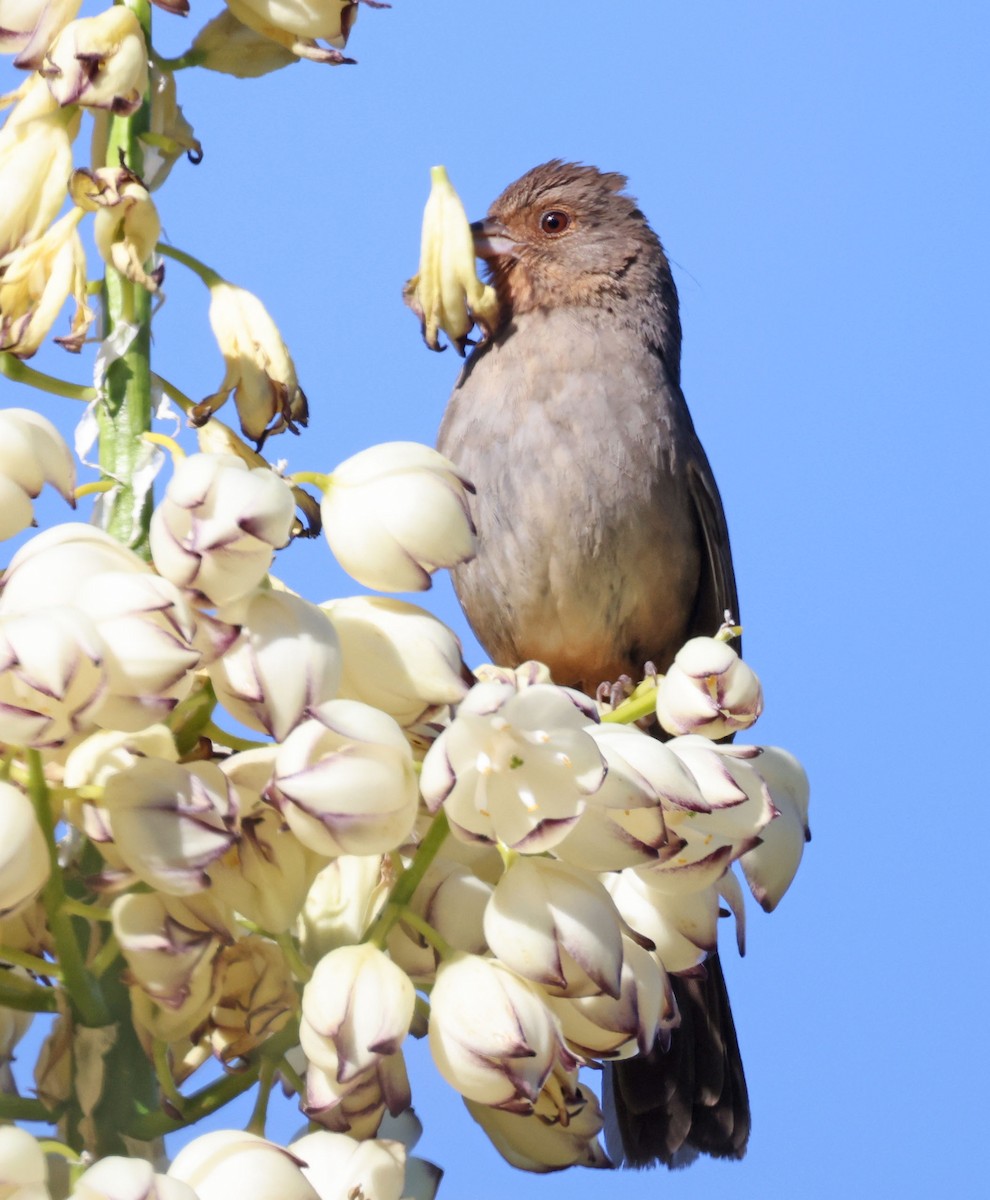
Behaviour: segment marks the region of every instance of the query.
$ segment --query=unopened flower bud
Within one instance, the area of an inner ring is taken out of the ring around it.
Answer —
[[[332,474],[321,504],[324,533],[340,565],[362,585],[386,591],[416,591],[430,588],[432,571],[468,560],[475,554],[475,533],[468,509],[466,495],[467,483],[447,459],[427,446],[409,442],[393,442],[373,446],[340,463]]]
[[[337,1081],[345,1085],[376,1064],[381,1058],[398,1052],[409,1031],[414,1011],[415,991],[407,975],[373,945],[342,946],[320,959],[304,990],[302,1005],[301,1043],[308,1058],[323,1070],[334,1073]]]
[[[712,739],[719,739],[752,725],[763,711],[762,689],[758,678],[752,670],[725,641],[709,637],[697,637],[690,640],[677,654],[667,674],[658,681],[656,711],[661,726],[670,734],[701,734]]]

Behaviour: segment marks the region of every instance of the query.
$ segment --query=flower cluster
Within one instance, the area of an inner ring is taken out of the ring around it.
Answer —
[[[0,1195],[99,1197],[432,1200],[440,1170],[408,1154],[419,1133],[403,1051],[408,1036],[427,1037],[436,1067],[507,1161],[532,1172],[611,1165],[599,1140],[603,1112],[581,1069],[650,1051],[680,1020],[670,976],[695,972],[716,946],[723,900],[735,915],[742,945],[742,876],[764,910],[774,909],[795,875],[807,836],[808,780],[785,750],[720,740],[752,726],[763,707],[759,681],[721,634],[688,642],[670,669],[615,710],[554,682],[540,663],[468,671],[455,633],[421,607],[389,597],[357,596],[311,603],[272,576],[276,556],[294,536],[322,525],[331,552],[359,584],[385,592],[429,589],[433,574],[475,554],[467,478],[434,449],[402,441],[370,447],[325,474],[276,470],[259,454],[269,437],[305,427],[309,409],[291,356],[262,302],[160,238],[156,192],[183,153],[195,160],[200,147],[177,102],[174,66],[152,50],[145,13],[121,5],[81,18],[79,0],[0,1],[0,46],[27,72],[0,133],[0,366],[16,379],[42,378],[18,361],[34,355],[70,295],[77,306],[63,346],[79,352],[94,318],[80,232],[88,227],[106,272],[105,329],[95,373],[104,480],[77,488],[75,459],[53,424],[28,408],[0,411],[0,539],[25,533],[46,482],[71,505],[89,490],[103,490],[102,525],[66,521],[21,541],[0,578],[0,1071],[5,1073],[34,1011],[52,1014],[29,1101],[9,1093],[3,1112],[58,1124],[70,1162],[68,1186],[31,1135],[0,1127]],[[152,392],[147,334],[165,257],[192,269],[211,291],[209,319],[226,367],[221,385],[196,404],[159,377],[153,384],[185,407],[201,450],[188,456],[159,433],[124,447],[113,421],[135,376]],[[234,0],[198,34],[183,63],[254,76],[304,58],[338,64],[358,11],[358,0]],[[433,347],[442,328],[461,351],[474,323],[485,332],[498,317],[494,293],[476,278],[470,228],[442,168],[435,169],[418,274],[407,294]],[[258,1084],[250,1132],[219,1130],[188,1140],[169,1168],[127,1154],[218,1110],[236,1091]],[[262,1137],[268,1106],[280,1091],[309,1128],[286,1148]],[[151,504],[152,443],[172,446],[174,470]],[[93,164],[71,169],[83,115],[92,125]],[[232,397],[244,440],[214,416]],[[635,723],[647,715],[666,742]],[[180,13],[186,0],[157,0]]]

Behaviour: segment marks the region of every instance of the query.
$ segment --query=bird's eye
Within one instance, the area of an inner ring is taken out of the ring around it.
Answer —
[[[559,210],[551,210],[542,214],[540,221],[540,227],[543,233],[554,235],[564,232],[570,224],[570,217],[566,212]]]

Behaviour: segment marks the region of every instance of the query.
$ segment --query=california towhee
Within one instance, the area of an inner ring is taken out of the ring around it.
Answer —
[[[512,666],[533,658],[549,664],[555,682],[593,693],[600,683],[641,676],[648,660],[664,671],[681,645],[695,634],[715,634],[727,609],[738,618],[736,590],[726,523],[719,493],[679,385],[681,332],[676,290],[662,246],[633,199],[624,193],[625,177],[555,160],[537,167],[507,188],[473,229],[476,252],[486,261],[502,310],[489,340],[472,352],[452,395],[440,429],[439,446],[478,489],[473,511],[479,537],[478,557],[453,571],[456,591],[474,632],[494,661]],[[746,1085],[721,968],[712,955],[704,979],[674,979],[681,1020],[669,1047],[607,1067],[604,1092],[610,1153],[631,1165],[680,1165],[702,1152],[721,1157],[742,1157],[750,1128]]]

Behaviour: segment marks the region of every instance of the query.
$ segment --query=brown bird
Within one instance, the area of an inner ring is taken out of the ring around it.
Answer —
[[[471,626],[494,662],[513,665],[535,658],[549,665],[555,682],[593,693],[600,683],[641,676],[648,661],[663,671],[690,636],[716,633],[727,610],[738,618],[736,589],[726,523],[718,490],[680,388],[681,329],[675,285],[661,243],[625,188],[625,176],[555,160],[533,169],[506,189],[472,230],[501,306],[489,339],[473,351],[452,393],[440,430],[438,445],[478,489],[473,509],[480,544],[476,559],[454,570],[455,588]],[[610,1154],[630,1165],[683,1165],[700,1152],[733,1159],[744,1155],[750,1124],[747,1090],[721,968],[714,954],[703,978],[674,980],[681,1021],[668,1046],[607,1068],[604,1092]]]

